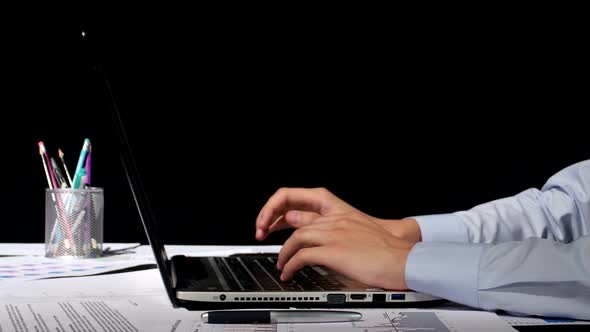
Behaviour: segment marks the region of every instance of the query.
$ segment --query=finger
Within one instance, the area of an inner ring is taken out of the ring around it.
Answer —
[[[335,236],[334,232],[306,228],[302,228],[297,230],[286,240],[281,249],[277,261],[277,268],[282,269],[285,263],[301,249],[316,246],[325,245],[331,242]]]
[[[291,226],[290,224],[286,222],[284,214],[283,216],[281,216],[273,223],[269,226],[268,230],[267,235],[275,231],[287,228],[290,228]]]
[[[292,210],[287,212],[284,216],[284,221],[293,227],[297,228],[309,225],[322,216],[319,213],[296,210]]]
[[[321,216],[310,216],[308,220],[304,221],[298,226],[293,226],[297,228],[302,228],[304,227],[309,230],[341,230],[363,228],[370,227],[370,224],[368,227],[365,222],[357,220],[353,217],[346,214],[333,214],[335,215]]]
[[[317,247],[304,248],[298,251],[285,265],[280,277],[282,281],[290,280],[295,272],[307,265],[320,265],[327,266],[330,260],[337,255],[337,247],[330,247],[323,246]]]
[[[291,210],[284,215],[278,218],[268,229],[267,235],[275,231],[287,228],[298,228],[310,224],[321,215],[314,212],[310,212],[295,210]]]
[[[288,228],[294,228],[309,227],[313,226],[314,229],[323,229],[325,230],[334,228],[333,222],[340,220],[342,217],[346,217],[346,215],[340,215],[322,216],[314,212],[311,212],[292,210],[280,217],[269,227],[267,235],[275,231]],[[321,225],[317,225],[318,221]]]
[[[343,224],[338,222],[347,216],[337,215],[322,216],[311,212],[300,212],[304,214],[303,216],[294,218],[301,218],[300,221],[294,220],[288,220],[291,213],[296,211],[289,211],[285,216],[281,216],[269,229],[269,233],[275,230],[282,229],[289,227],[296,228],[300,228],[304,227],[308,229],[327,230],[334,229]]]
[[[336,198],[326,190],[321,188],[310,189],[306,188],[280,188],[274,195],[270,197],[268,201],[261,210],[257,218],[256,225],[256,239],[263,240],[268,234],[269,226],[277,220],[280,216],[285,214],[290,210],[296,210],[312,212],[322,214],[330,205],[334,205]]]

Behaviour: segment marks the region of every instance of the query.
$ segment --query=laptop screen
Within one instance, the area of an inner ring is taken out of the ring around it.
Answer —
[[[96,73],[101,92],[103,93],[112,121],[113,132],[117,142],[120,162],[140,218],[152,249],[166,290],[172,305],[177,306],[176,298],[173,290],[175,281],[170,271],[169,261],[163,244],[159,237],[158,225],[143,182],[140,173],[140,165],[136,162],[135,154],[130,144],[126,124],[124,121],[112,89],[111,83],[108,78],[102,63],[97,59],[95,46],[91,36],[90,38],[85,30],[81,30],[82,45],[87,57],[90,61],[90,65]]]

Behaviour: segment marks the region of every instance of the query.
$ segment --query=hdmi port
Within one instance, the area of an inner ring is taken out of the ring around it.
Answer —
[[[350,299],[353,300],[362,300],[366,299],[367,295],[365,294],[350,294]]]

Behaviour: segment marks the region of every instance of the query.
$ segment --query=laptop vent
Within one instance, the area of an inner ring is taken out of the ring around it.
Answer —
[[[233,300],[236,301],[292,301],[290,302],[298,301],[296,302],[303,301],[318,301],[321,299],[318,297],[234,297]]]

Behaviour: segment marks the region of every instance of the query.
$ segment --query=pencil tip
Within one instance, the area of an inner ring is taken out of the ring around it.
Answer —
[[[38,143],[39,151],[40,154],[44,154],[45,152],[45,147],[43,141],[39,141]]]
[[[61,159],[64,155],[64,154],[61,149],[58,149],[58,154]]]

